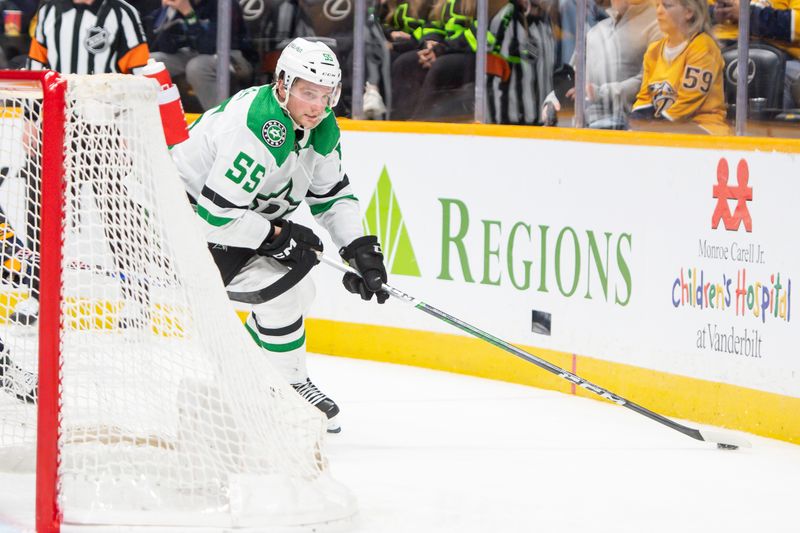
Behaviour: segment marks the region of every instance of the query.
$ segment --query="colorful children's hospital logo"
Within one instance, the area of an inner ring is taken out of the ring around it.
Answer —
[[[749,176],[749,170],[746,160],[740,160],[737,166],[736,179],[737,184],[732,187],[729,183],[729,167],[726,159],[721,157],[717,169],[717,182],[713,187],[713,197],[717,199],[716,205],[712,217],[711,229],[717,229],[721,220],[727,231],[738,231],[743,222],[746,232],[752,232],[752,221],[747,203],[753,200],[753,188],[748,186]],[[729,207],[735,202],[735,206],[732,213]]]

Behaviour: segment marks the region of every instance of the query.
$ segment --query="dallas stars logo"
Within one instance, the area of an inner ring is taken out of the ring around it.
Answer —
[[[276,148],[282,146],[286,138],[286,128],[279,120],[268,120],[262,128],[262,137],[268,146]]]
[[[270,220],[283,217],[292,212],[298,207],[300,201],[294,199],[291,195],[293,184],[291,178],[281,189],[268,195],[258,194],[251,204],[249,208],[264,215]]]

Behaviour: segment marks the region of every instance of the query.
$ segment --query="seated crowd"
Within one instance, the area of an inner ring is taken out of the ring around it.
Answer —
[[[716,134],[731,134],[735,86],[739,0],[588,0],[584,91],[574,87],[576,0],[489,0],[487,83],[488,120],[498,124],[575,125],[574,98],[581,93],[585,101],[582,126],[601,129],[648,129]],[[373,0],[364,30],[365,60],[364,116],[370,119],[470,121],[474,113],[475,71],[477,44],[477,0]],[[265,2],[232,1],[230,75],[231,92],[255,84],[271,83],[277,55],[292,38],[300,36],[324,40],[339,56],[345,76],[338,112],[347,116],[351,112],[352,13],[332,13],[328,3],[288,0]],[[201,112],[217,105],[217,0],[129,0],[141,19],[150,56],[163,62],[180,88],[186,111]],[[793,21],[800,17],[800,10],[792,0],[751,0],[749,21],[756,77],[772,76],[771,81],[751,85],[750,107],[764,117],[792,118],[791,109],[800,108],[800,36]],[[104,0],[41,0],[2,0],[5,12],[23,13],[17,28],[6,20],[0,67],[24,68],[36,65],[43,43],[28,44],[40,23],[37,8],[44,4],[100,4]]]

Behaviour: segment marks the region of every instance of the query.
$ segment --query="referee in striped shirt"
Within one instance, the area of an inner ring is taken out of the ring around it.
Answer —
[[[113,73],[136,74],[149,60],[149,49],[137,10],[123,0],[44,0],[38,11],[35,31],[28,54],[28,68],[32,70],[50,69],[66,74],[96,74]],[[128,170],[123,169],[121,175],[107,174],[105,180],[90,181],[104,224],[104,230],[115,266],[121,272],[132,271],[127,246],[136,239],[129,229],[119,227],[113,213],[123,212],[134,221],[132,227],[142,227],[143,209],[130,200],[122,175]],[[149,289],[146,283],[126,278],[121,281],[121,292],[126,302],[123,315],[129,307],[140,309],[133,318],[119,318],[119,327],[145,327],[149,322]],[[26,234],[29,248],[38,253],[39,231],[37,216],[40,204],[40,185],[36,168],[39,162],[28,159],[25,166],[31,169],[23,174],[27,176],[28,216]],[[30,325],[38,319],[39,270],[38,263],[34,268],[30,297],[17,305],[9,318],[13,322]],[[96,162],[98,148],[79,144],[74,147],[78,158],[78,165],[90,166]],[[88,127],[99,137],[107,139],[106,143],[121,143],[119,132],[115,126],[90,125]],[[124,155],[126,149],[120,145],[115,149]],[[72,183],[71,187],[78,187],[81,183]]]
[[[50,69],[63,73],[77,74],[134,73],[148,62],[149,52],[141,22],[136,9],[123,0],[44,0],[38,12],[35,33],[30,46],[28,66],[33,70]]]

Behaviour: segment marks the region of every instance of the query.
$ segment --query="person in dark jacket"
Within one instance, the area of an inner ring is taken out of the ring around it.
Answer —
[[[162,7],[147,17],[146,25],[150,33],[151,57],[163,62],[173,78],[185,75],[203,109],[207,110],[220,103],[216,90],[217,74],[216,40],[217,28],[217,0],[162,0]],[[249,84],[252,78],[253,68],[244,55],[250,50],[239,2],[232,2],[231,53],[232,86],[234,91]]]
[[[415,32],[419,43],[418,49],[400,54],[392,64],[394,111],[392,118],[396,120],[428,120],[461,119],[474,115],[474,98],[475,62],[477,42],[476,0],[436,0],[424,25]],[[496,38],[489,32],[487,36],[487,73],[494,76],[501,70],[509,68],[505,60],[495,52]]]
[[[800,107],[800,91],[796,88],[800,86],[800,5],[797,0],[781,0],[763,1],[751,0],[749,8],[749,26],[751,40],[766,42],[786,52],[784,95],[783,107],[788,109]],[[710,8],[713,23],[713,35],[721,45],[725,46],[737,44],[739,21],[739,0],[718,0]]]
[[[392,63],[392,75],[394,106],[393,118],[397,120],[424,120],[450,114],[451,109],[441,111],[432,109],[438,102],[461,101],[456,96],[460,88],[474,80],[474,51],[470,45],[474,43],[472,26],[476,5],[475,0],[436,0],[424,24],[413,33],[416,47],[399,55]]]

